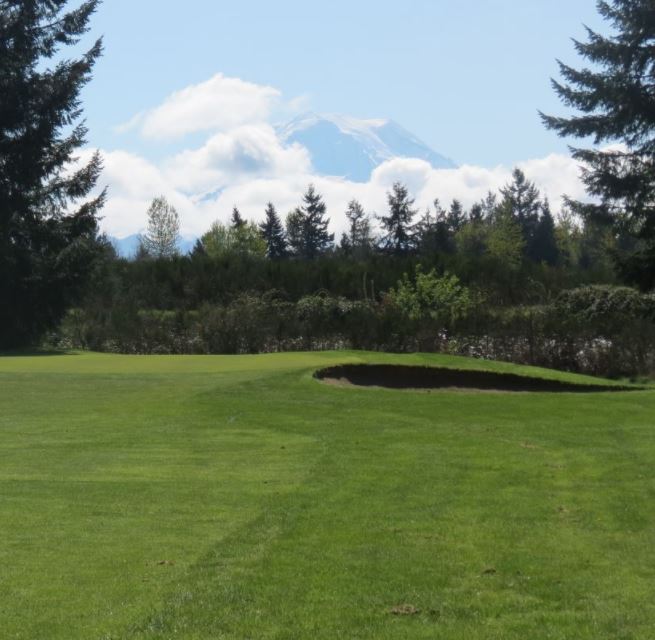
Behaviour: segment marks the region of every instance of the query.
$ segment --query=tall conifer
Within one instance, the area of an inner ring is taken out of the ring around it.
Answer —
[[[269,259],[275,260],[285,258],[288,254],[288,248],[284,228],[275,208],[273,204],[269,202],[265,211],[265,219],[260,225],[260,231],[266,243],[266,254]]]
[[[87,131],[81,118],[80,91],[90,80],[94,65],[101,54],[102,47],[100,39],[85,53],[74,59],[62,54],[61,48],[78,44],[100,2],[93,0],[84,1],[77,9],[66,12],[67,0],[3,0],[0,4],[0,348],[20,346],[37,340],[44,331],[58,322],[67,308],[82,292],[94,261],[102,248],[98,238],[98,215],[105,193],[89,198],[101,171],[101,159],[97,153],[84,164],[74,164],[76,153],[85,143]]]
[[[384,234],[381,240],[383,250],[396,255],[407,254],[416,247],[413,220],[417,212],[414,208],[414,200],[409,195],[407,187],[399,182],[395,182],[392,187],[392,191],[387,194],[389,209],[388,215],[378,217]]]
[[[302,214],[303,218],[303,242],[302,257],[306,259],[311,260],[323,254],[333,246],[334,234],[330,234],[328,230],[329,220],[326,216],[326,206],[321,196],[316,190],[313,184],[310,184],[306,192],[303,197],[303,203],[299,210]]]
[[[591,138],[596,145],[622,143],[612,148],[572,148],[572,156],[583,164],[582,177],[588,193],[593,197],[592,203],[569,200],[572,209],[586,218],[614,224],[621,231],[630,233],[641,241],[639,251],[619,263],[628,277],[648,288],[655,286],[655,5],[652,0],[602,0],[596,3],[599,13],[613,27],[610,35],[602,35],[588,28],[586,42],[574,41],[577,52],[590,63],[590,67],[579,70],[559,62],[563,82],[553,80],[553,87],[565,106],[577,111],[574,116],[560,117],[541,114],[545,125],[563,137]]]

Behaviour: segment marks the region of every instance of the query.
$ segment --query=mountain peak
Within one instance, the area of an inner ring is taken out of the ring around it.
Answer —
[[[344,131],[362,132],[381,127],[390,122],[388,119],[358,119],[347,115],[332,113],[328,113],[318,114],[314,112],[307,112],[298,116],[281,128],[282,131],[290,130],[303,130],[315,125],[323,121],[332,123],[340,129]]]
[[[338,176],[357,182],[365,182],[369,180],[372,171],[382,163],[395,157],[416,158],[426,160],[435,168],[455,168],[455,163],[434,151],[418,138],[393,121],[386,119],[361,119],[339,114],[319,114],[308,112],[295,118],[277,130],[282,141],[287,144],[297,143],[308,149],[315,170],[322,175]]]

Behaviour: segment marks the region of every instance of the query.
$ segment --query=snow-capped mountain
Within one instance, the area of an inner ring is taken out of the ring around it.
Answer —
[[[396,158],[417,158],[427,161],[436,169],[456,168],[455,164],[448,158],[436,152],[418,138],[393,121],[386,119],[370,119],[364,120],[342,115],[307,113],[275,128],[277,135],[283,145],[299,144],[307,149],[311,157],[313,170],[316,175],[341,177],[354,182],[366,182],[370,179],[372,171],[386,161]],[[110,238],[120,256],[132,257],[136,254],[139,242],[138,233],[121,238],[114,237]],[[202,193],[188,194],[192,201],[198,205],[218,201],[228,184]],[[180,240],[178,247],[181,253],[185,254],[191,251],[196,239],[192,237],[186,237]]]
[[[343,177],[356,182],[365,182],[369,180],[372,171],[382,163],[395,157],[418,158],[428,161],[434,168],[455,168],[456,166],[451,160],[436,152],[419,139],[392,120],[378,119],[363,120],[341,115],[307,113],[277,128],[278,135],[284,144],[297,143],[307,148],[311,156],[314,169],[318,174]]]

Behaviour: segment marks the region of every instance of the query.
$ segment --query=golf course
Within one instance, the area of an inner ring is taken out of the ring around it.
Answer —
[[[444,356],[334,352],[236,356],[125,356],[76,352],[0,357],[0,636],[4,639],[355,639],[645,639],[654,637],[655,542],[655,389],[593,390],[596,379],[519,366]],[[355,364],[402,365],[484,371],[586,385],[583,391],[509,391],[463,388],[395,389],[316,379],[317,370]]]

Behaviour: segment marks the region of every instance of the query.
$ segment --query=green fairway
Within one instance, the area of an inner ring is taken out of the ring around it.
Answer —
[[[314,370],[339,363],[376,362],[482,368],[582,381],[589,378],[444,356],[403,356],[341,352],[222,357],[127,356],[76,354],[0,358],[0,637],[4,639],[372,639],[652,639],[655,626],[655,476],[655,391],[600,393],[488,393],[453,391],[426,392],[331,386],[313,379]]]

